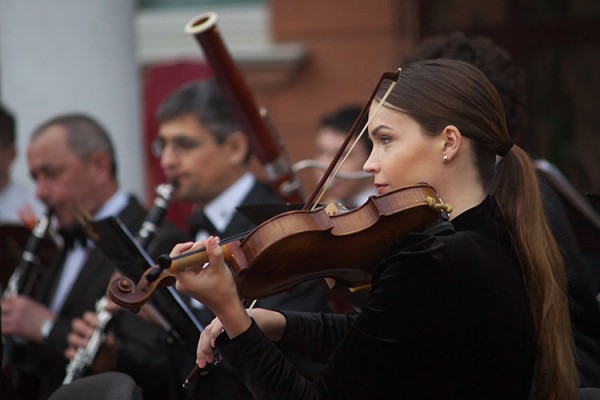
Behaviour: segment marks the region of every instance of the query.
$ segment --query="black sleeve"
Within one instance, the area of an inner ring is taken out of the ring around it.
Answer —
[[[248,330],[231,341],[225,335],[221,335],[217,342],[217,348],[238,377],[249,390],[255,398],[266,399],[304,399],[308,400],[318,398],[308,381],[297,372],[292,365],[276,347],[273,343],[268,340],[254,321]]]
[[[344,314],[288,312],[281,312],[285,317],[287,322],[285,334],[281,342],[278,343],[278,347],[284,351],[305,355],[314,360],[319,361],[327,361],[327,359],[337,347],[348,330],[352,322],[356,320],[356,315]],[[313,338],[319,338],[317,341]]]
[[[388,267],[373,288],[367,307],[358,316],[298,313],[284,313],[289,324],[282,340],[278,345],[285,350],[293,349],[323,356],[334,351],[322,376],[315,380],[305,379],[286,359],[278,346],[270,342],[254,322],[248,330],[231,341],[223,334],[217,342],[217,348],[239,378],[257,399],[293,399],[352,398],[356,399],[385,398],[395,389],[380,383],[394,381],[390,374],[402,375],[402,369],[411,367],[410,360],[414,360],[411,346],[419,332],[412,329],[406,330],[402,329],[403,324],[413,327],[426,322],[430,315],[424,297],[423,288],[428,274],[417,274],[423,269],[421,264]],[[399,347],[409,355],[403,365],[390,365],[391,360],[398,360]],[[422,301],[423,307],[413,307],[417,301]],[[363,373],[366,367],[370,373]]]

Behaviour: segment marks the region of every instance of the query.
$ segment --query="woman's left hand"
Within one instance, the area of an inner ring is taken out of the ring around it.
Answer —
[[[193,297],[205,305],[220,319],[227,334],[231,338],[236,336],[248,328],[251,322],[239,298],[235,281],[231,271],[225,262],[223,252],[219,244],[219,238],[210,236],[206,241],[199,241],[195,243],[185,243],[176,245],[170,255],[175,256],[205,247],[209,262],[205,265],[201,265],[173,273],[177,280],[176,289]]]

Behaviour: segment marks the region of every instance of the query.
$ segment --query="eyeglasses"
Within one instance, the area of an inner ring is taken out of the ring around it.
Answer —
[[[151,148],[153,155],[157,157],[161,157],[165,150],[168,145],[171,145],[172,151],[176,153],[183,153],[191,150],[201,145],[201,141],[191,138],[183,136],[176,136],[169,140],[163,139],[165,138],[157,137],[153,140],[151,144]]]

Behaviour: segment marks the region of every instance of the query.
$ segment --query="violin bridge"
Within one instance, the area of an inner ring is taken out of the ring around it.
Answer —
[[[344,205],[338,202],[332,202],[326,205],[325,209],[326,213],[331,216],[331,215],[335,215],[349,211]]]

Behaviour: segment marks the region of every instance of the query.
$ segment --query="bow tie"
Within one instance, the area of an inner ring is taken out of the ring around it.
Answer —
[[[86,248],[87,246],[88,239],[81,227],[76,227],[68,229],[60,228],[57,232],[62,236],[64,243],[65,249],[74,249],[75,244],[79,243],[82,247]]]
[[[190,233],[194,238],[198,232],[203,230],[207,232],[211,235],[216,235],[221,234],[214,226],[208,217],[202,212],[193,212],[188,218],[188,224],[190,228]]]

